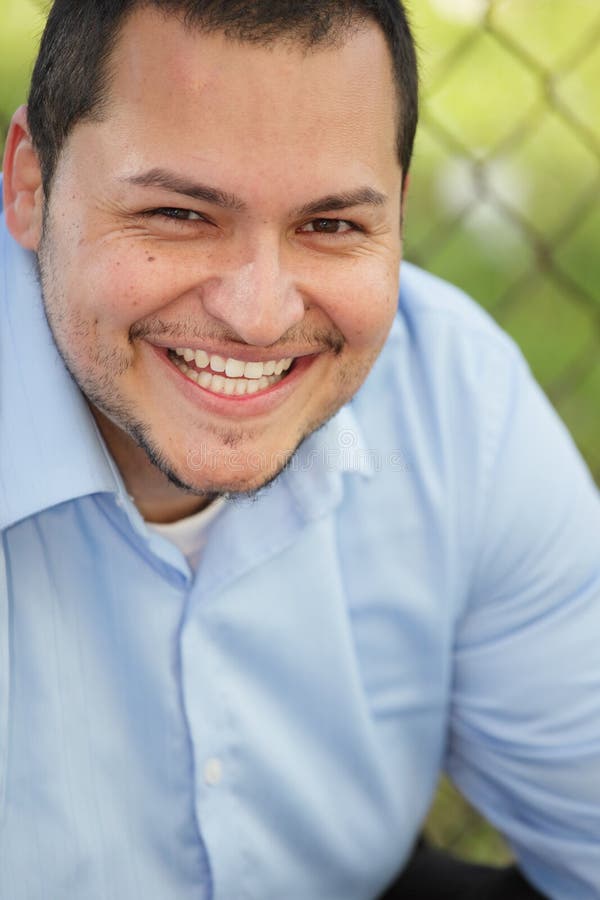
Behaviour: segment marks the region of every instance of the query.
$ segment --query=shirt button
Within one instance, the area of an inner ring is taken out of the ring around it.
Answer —
[[[209,758],[204,765],[204,781],[209,786],[214,786],[218,785],[222,777],[222,762],[217,758]]]

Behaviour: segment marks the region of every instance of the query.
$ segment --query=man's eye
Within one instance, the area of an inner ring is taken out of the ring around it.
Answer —
[[[335,234],[340,234],[349,232],[359,230],[355,224],[347,220],[331,218],[318,218],[311,221],[299,229],[302,233]]]
[[[192,210],[177,208],[160,208],[152,211],[153,214],[177,221],[206,221],[202,215]]]

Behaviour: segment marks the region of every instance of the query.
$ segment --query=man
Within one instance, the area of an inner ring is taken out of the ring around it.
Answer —
[[[16,112],[6,145],[2,238],[0,529],[2,533],[0,656],[1,898],[88,898],[364,900],[381,895],[409,858],[442,766],[512,842],[531,890],[515,872],[500,876],[508,890],[575,900],[600,897],[600,667],[596,645],[600,613],[599,502],[591,479],[511,342],[460,292],[404,264],[398,305],[402,213],[417,109],[414,51],[403,11],[393,2],[116,2],[55,0],[32,80],[29,109]],[[483,881],[460,872],[451,896],[485,896]],[[417,897],[419,859],[396,893]],[[442,897],[446,869],[428,896]]]

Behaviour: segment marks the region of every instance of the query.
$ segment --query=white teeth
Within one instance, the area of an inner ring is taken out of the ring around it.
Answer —
[[[178,368],[190,379],[201,387],[214,393],[223,394],[227,396],[243,396],[247,394],[253,394],[265,390],[280,381],[281,377],[276,375],[270,376],[264,376],[258,379],[249,380],[243,377],[239,378],[230,378],[219,375],[213,375],[208,369],[200,372],[196,369],[188,366],[183,362],[177,364]]]
[[[226,361],[225,374],[230,378],[238,378],[244,376],[245,364],[244,362],[230,358]]]
[[[260,379],[263,375],[263,363],[257,362],[249,362],[245,364],[244,377],[251,379]]]
[[[283,373],[292,366],[293,358],[288,358],[277,361],[255,362],[246,362],[232,358],[226,359],[216,354],[209,355],[206,351],[187,348],[176,348],[171,358],[182,372],[201,387],[212,392],[229,396],[242,396],[265,390],[280,381]],[[193,362],[194,366],[186,365]],[[180,362],[175,358],[180,357]]]
[[[194,350],[190,348],[177,348],[173,351],[188,363],[193,361],[200,370],[209,366],[214,373],[225,373],[227,377],[232,378],[244,377],[251,379],[259,379],[264,376],[269,377],[276,374],[280,374],[290,368],[293,358],[260,362],[246,362],[232,358],[224,358],[216,354],[209,355],[205,350]]]
[[[219,373],[225,372],[226,362],[224,358],[214,354],[210,356],[210,366],[213,371]]]
[[[207,353],[203,350],[196,350],[195,353],[195,362],[197,367],[202,369],[207,367],[209,364],[209,357]]]

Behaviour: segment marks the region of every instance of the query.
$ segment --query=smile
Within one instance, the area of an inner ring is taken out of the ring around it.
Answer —
[[[194,350],[190,348],[176,348],[168,351],[169,358],[184,375],[204,389],[217,394],[232,396],[240,396],[257,393],[273,386],[285,377],[293,362],[293,358],[288,358],[263,362],[238,360],[233,358],[225,358],[215,354],[209,354],[203,350]]]

